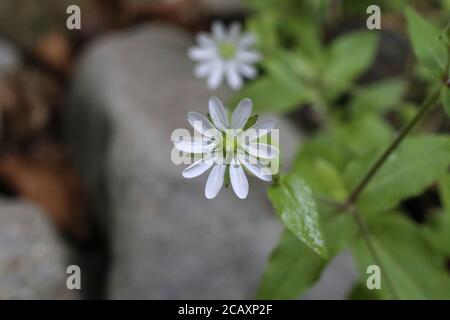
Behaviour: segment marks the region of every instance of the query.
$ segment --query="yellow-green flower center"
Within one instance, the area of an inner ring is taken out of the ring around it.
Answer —
[[[238,145],[237,141],[237,137],[235,135],[231,134],[226,134],[225,137],[225,149],[228,151],[233,151],[237,150],[237,145]]]
[[[226,60],[230,60],[235,57],[236,51],[236,46],[231,42],[225,41],[218,44],[218,50],[221,57]]]

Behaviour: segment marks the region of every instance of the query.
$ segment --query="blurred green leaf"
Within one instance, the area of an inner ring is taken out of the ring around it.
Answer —
[[[401,201],[409,197],[415,196],[421,193],[434,182],[438,179],[441,174],[446,171],[450,163],[450,139],[445,136],[419,136],[405,139],[398,149],[389,157],[361,194],[357,203],[359,208],[364,211],[376,212],[387,211],[395,207]],[[346,176],[349,188],[353,189],[367,172],[375,160],[384,148],[380,150],[369,154],[351,163],[346,172]]]
[[[377,82],[363,87],[359,87],[354,90],[354,97],[351,104],[352,110],[357,114],[367,112],[374,112],[379,114],[383,114],[391,108],[398,107],[406,91],[406,84],[404,80],[399,78],[394,78]]]
[[[442,77],[446,62],[446,50],[444,44],[439,38],[439,31],[436,27],[419,15],[413,10],[408,8],[406,11],[406,15],[408,22],[408,29],[410,38],[416,55],[421,65],[426,68],[433,77]]]
[[[363,114],[353,118],[347,122],[336,122],[334,125],[334,129],[333,134],[335,135],[335,139],[348,148],[352,154],[361,156],[366,154],[370,151],[386,145],[390,142],[393,137],[393,129],[381,118],[372,114]]]
[[[392,298],[385,274],[388,274],[400,299],[450,299],[450,275],[445,269],[445,261],[444,256],[432,251],[423,236],[420,227],[400,215],[391,215],[384,219],[380,219],[370,226],[371,236],[375,248],[382,263],[382,275],[380,295],[383,299]],[[370,265],[376,264],[369,252],[364,242],[361,238],[353,247],[353,253],[363,279],[367,279],[366,269]]]
[[[357,283],[352,289],[349,295],[348,299],[353,300],[380,300],[381,298],[380,294],[379,294],[378,290],[372,290],[368,289],[366,283]]]
[[[439,189],[440,198],[443,205],[443,210],[437,211],[439,212],[434,212],[429,220],[426,224],[425,234],[427,238],[433,246],[435,248],[440,252],[446,256],[450,256],[450,173],[447,173],[440,178],[438,183]]]
[[[323,81],[327,96],[331,99],[333,99],[343,92],[351,87],[353,82],[371,65],[374,59],[377,45],[377,38],[375,33],[367,32],[353,32],[344,35],[335,40],[331,45],[329,49],[327,62],[323,71]]]
[[[253,100],[254,112],[285,112],[294,109],[307,100],[307,96],[304,91],[300,88],[295,92],[281,83],[273,79],[266,76],[263,76],[254,81],[249,82],[230,102],[230,105],[236,105],[241,100],[245,98],[250,98]]]
[[[448,86],[444,86],[441,91],[441,101],[444,108],[448,116],[450,117],[450,89]]]
[[[336,170],[343,171],[343,170],[347,164],[348,157],[342,149],[340,144],[335,138],[333,134],[320,134],[307,140],[302,144],[294,162],[292,172],[297,172],[301,174],[305,173],[301,170],[303,163],[314,163],[316,160],[321,159],[325,160],[334,166]],[[307,183],[313,183],[305,177]]]
[[[282,175],[279,180],[279,183],[274,185],[269,188],[268,193],[269,198],[274,206],[275,210],[286,228],[292,232],[309,247],[322,257],[326,257],[327,255],[325,244],[319,222],[319,216],[317,211],[316,204],[310,189],[302,179],[297,175]]]

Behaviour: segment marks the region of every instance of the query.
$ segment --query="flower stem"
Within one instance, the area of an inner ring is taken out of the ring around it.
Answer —
[[[404,139],[424,117],[438,102],[440,97],[440,89],[434,92],[425,100],[416,116],[402,129],[396,138],[387,148],[376,161],[361,181],[350,194],[347,200],[344,204],[344,208],[347,208],[352,214],[356,222],[371,255],[382,271],[386,280],[386,282],[395,300],[399,298],[398,294],[392,280],[386,271],[382,264],[382,262],[371,237],[368,227],[362,215],[358,211],[355,206],[356,201],[362,192],[389,157],[396,149]]]
[[[358,197],[385,162],[391,154],[400,144],[404,139],[434,106],[438,103],[440,95],[440,90],[437,90],[431,94],[424,102],[418,113],[416,115],[400,132],[397,137],[380,156],[368,172],[363,178],[350,195],[346,201],[348,205],[356,203]]]

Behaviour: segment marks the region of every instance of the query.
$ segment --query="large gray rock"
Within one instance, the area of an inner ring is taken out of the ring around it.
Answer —
[[[108,291],[110,298],[208,298],[253,298],[268,255],[277,241],[281,227],[275,217],[266,196],[267,184],[251,179],[250,195],[245,201],[237,199],[231,189],[223,189],[215,200],[205,200],[203,191],[207,175],[191,180],[181,178],[182,168],[171,163],[171,132],[176,128],[188,128],[187,112],[193,110],[206,114],[208,98],[214,94],[226,101],[231,94],[224,90],[210,92],[203,81],[195,80],[192,75],[193,63],[186,58],[186,51],[193,41],[186,33],[168,27],[152,25],[127,33],[112,35],[91,47],[80,62],[69,99],[70,105],[65,117],[68,129],[67,138],[75,161],[89,184],[93,196],[96,200],[96,213],[111,241],[112,261]],[[281,142],[285,155],[293,155],[299,136],[285,121],[280,120]]]
[[[42,213],[33,205],[23,202],[0,200],[0,299],[71,299],[76,297],[76,293],[67,289],[66,285],[67,251]]]
[[[0,39],[0,74],[4,72],[6,72],[15,67],[19,64],[19,61],[18,54],[15,48],[10,45],[6,42]]]

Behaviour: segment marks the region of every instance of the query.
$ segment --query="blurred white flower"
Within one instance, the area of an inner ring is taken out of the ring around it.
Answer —
[[[190,154],[201,154],[201,159],[197,160],[183,171],[183,178],[193,178],[199,176],[212,167],[205,188],[205,197],[211,199],[215,197],[223,186],[226,174],[228,171],[232,187],[236,195],[241,199],[245,199],[249,191],[249,185],[244,169],[265,181],[271,181],[273,172],[267,167],[269,162],[279,157],[279,150],[271,144],[261,142],[262,138],[274,130],[275,121],[271,119],[264,119],[257,122],[251,127],[244,130],[252,110],[252,103],[251,99],[245,99],[240,102],[233,113],[230,121],[224,106],[218,98],[212,97],[209,101],[209,112],[212,122],[202,115],[196,112],[189,112],[188,119],[193,128],[203,136],[173,142],[176,149]]]
[[[257,70],[253,65],[261,59],[260,54],[251,50],[251,46],[257,41],[252,33],[241,33],[241,27],[239,23],[232,23],[228,30],[227,30],[222,22],[215,21],[212,26],[212,34],[201,33],[197,35],[198,46],[189,49],[188,56],[193,60],[199,62],[194,71],[194,75],[199,78],[207,78],[207,84],[210,89],[215,89],[220,86],[224,77],[232,89],[237,90],[241,88],[243,84],[243,77],[253,79],[257,74]]]

